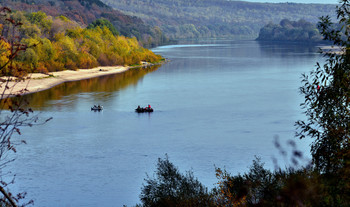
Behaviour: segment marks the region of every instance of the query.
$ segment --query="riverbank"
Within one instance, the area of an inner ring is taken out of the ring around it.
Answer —
[[[320,46],[320,48],[323,54],[324,53],[333,54],[337,55],[341,55],[345,53],[345,49],[339,46],[335,46],[331,45],[332,46]]]
[[[6,98],[14,96],[18,94],[26,94],[33,93],[41,91],[46,90],[60,84],[65,82],[76,81],[98,77],[102,76],[115,74],[124,72],[130,69],[144,67],[153,66],[154,64],[143,62],[142,65],[134,66],[102,66],[90,69],[67,70],[63,71],[56,72],[52,72],[48,74],[34,73],[29,74],[21,81],[15,81],[15,80],[8,82],[8,87],[7,91],[4,86],[0,88],[0,93],[5,95],[1,98]],[[6,83],[1,84],[5,85]]]

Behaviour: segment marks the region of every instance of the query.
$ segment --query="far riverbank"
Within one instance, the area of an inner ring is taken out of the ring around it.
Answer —
[[[8,98],[19,94],[21,95],[43,91],[65,82],[76,81],[114,74],[121,73],[133,68],[147,67],[155,65],[155,64],[144,62],[142,64],[137,66],[102,66],[90,69],[67,70],[63,71],[53,72],[49,73],[49,74],[35,73],[28,74],[24,80],[19,82],[15,81],[9,81],[7,85],[9,89],[4,89],[7,87],[1,87],[0,93],[3,94],[2,98]],[[7,84],[5,82],[3,85]]]

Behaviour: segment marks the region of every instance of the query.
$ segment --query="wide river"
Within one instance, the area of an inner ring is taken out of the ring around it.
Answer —
[[[318,52],[318,47],[287,44],[260,43],[253,41],[210,41],[182,42],[178,44],[153,48],[154,52],[162,55],[171,61],[157,68],[134,69],[121,74],[62,84],[49,90],[27,96],[32,107],[43,118],[54,117],[48,124],[23,129],[21,137],[26,139],[28,143],[18,147],[17,159],[6,168],[17,175],[15,182],[9,188],[15,191],[27,191],[27,199],[33,199],[36,206],[42,207],[111,206],[133,205],[140,203],[139,196],[146,173],[152,176],[158,159],[167,156],[184,173],[189,170],[193,171],[195,176],[210,189],[214,187],[217,180],[215,176],[215,166],[224,168],[232,174],[243,173],[247,171],[255,155],[261,157],[267,168],[274,169],[273,159],[277,159],[280,167],[291,164],[288,158],[280,155],[274,144],[275,137],[279,137],[280,142],[287,152],[292,151],[287,140],[295,140],[298,146],[309,157],[309,140],[301,141],[294,137],[295,129],[294,122],[304,118],[299,104],[304,100],[297,89],[301,86],[301,74],[312,70],[317,62],[324,59]],[[133,111],[138,105],[145,106],[149,104],[156,110],[150,114],[138,114]],[[101,104],[105,107],[102,112],[89,111],[93,104]]]

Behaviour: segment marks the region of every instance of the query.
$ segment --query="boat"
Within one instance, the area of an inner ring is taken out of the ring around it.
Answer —
[[[153,108],[152,109],[150,105],[146,106],[148,107],[142,107],[138,106],[135,110],[135,112],[139,113],[143,113],[148,112],[149,113],[154,111]]]
[[[92,108],[91,106],[91,111],[99,111],[103,110],[103,106],[99,105],[96,106],[95,104]]]

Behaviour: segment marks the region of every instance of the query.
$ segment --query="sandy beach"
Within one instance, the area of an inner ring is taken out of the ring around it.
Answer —
[[[13,96],[22,93],[26,94],[31,93],[42,91],[50,88],[62,83],[71,81],[75,81],[97,77],[101,76],[114,74],[121,73],[135,67],[123,66],[103,66],[90,69],[79,69],[75,71],[71,70],[68,70],[56,72],[52,72],[48,74],[34,73],[30,74],[26,77],[24,81],[17,82],[15,81],[10,81],[8,84],[9,89],[5,91],[3,99],[9,96]],[[6,87],[3,86],[7,83],[2,83],[0,91],[2,95]],[[143,63],[143,65],[138,67],[142,67],[152,65],[148,63]],[[24,92],[23,89],[27,89]],[[4,79],[6,78],[2,77]]]

